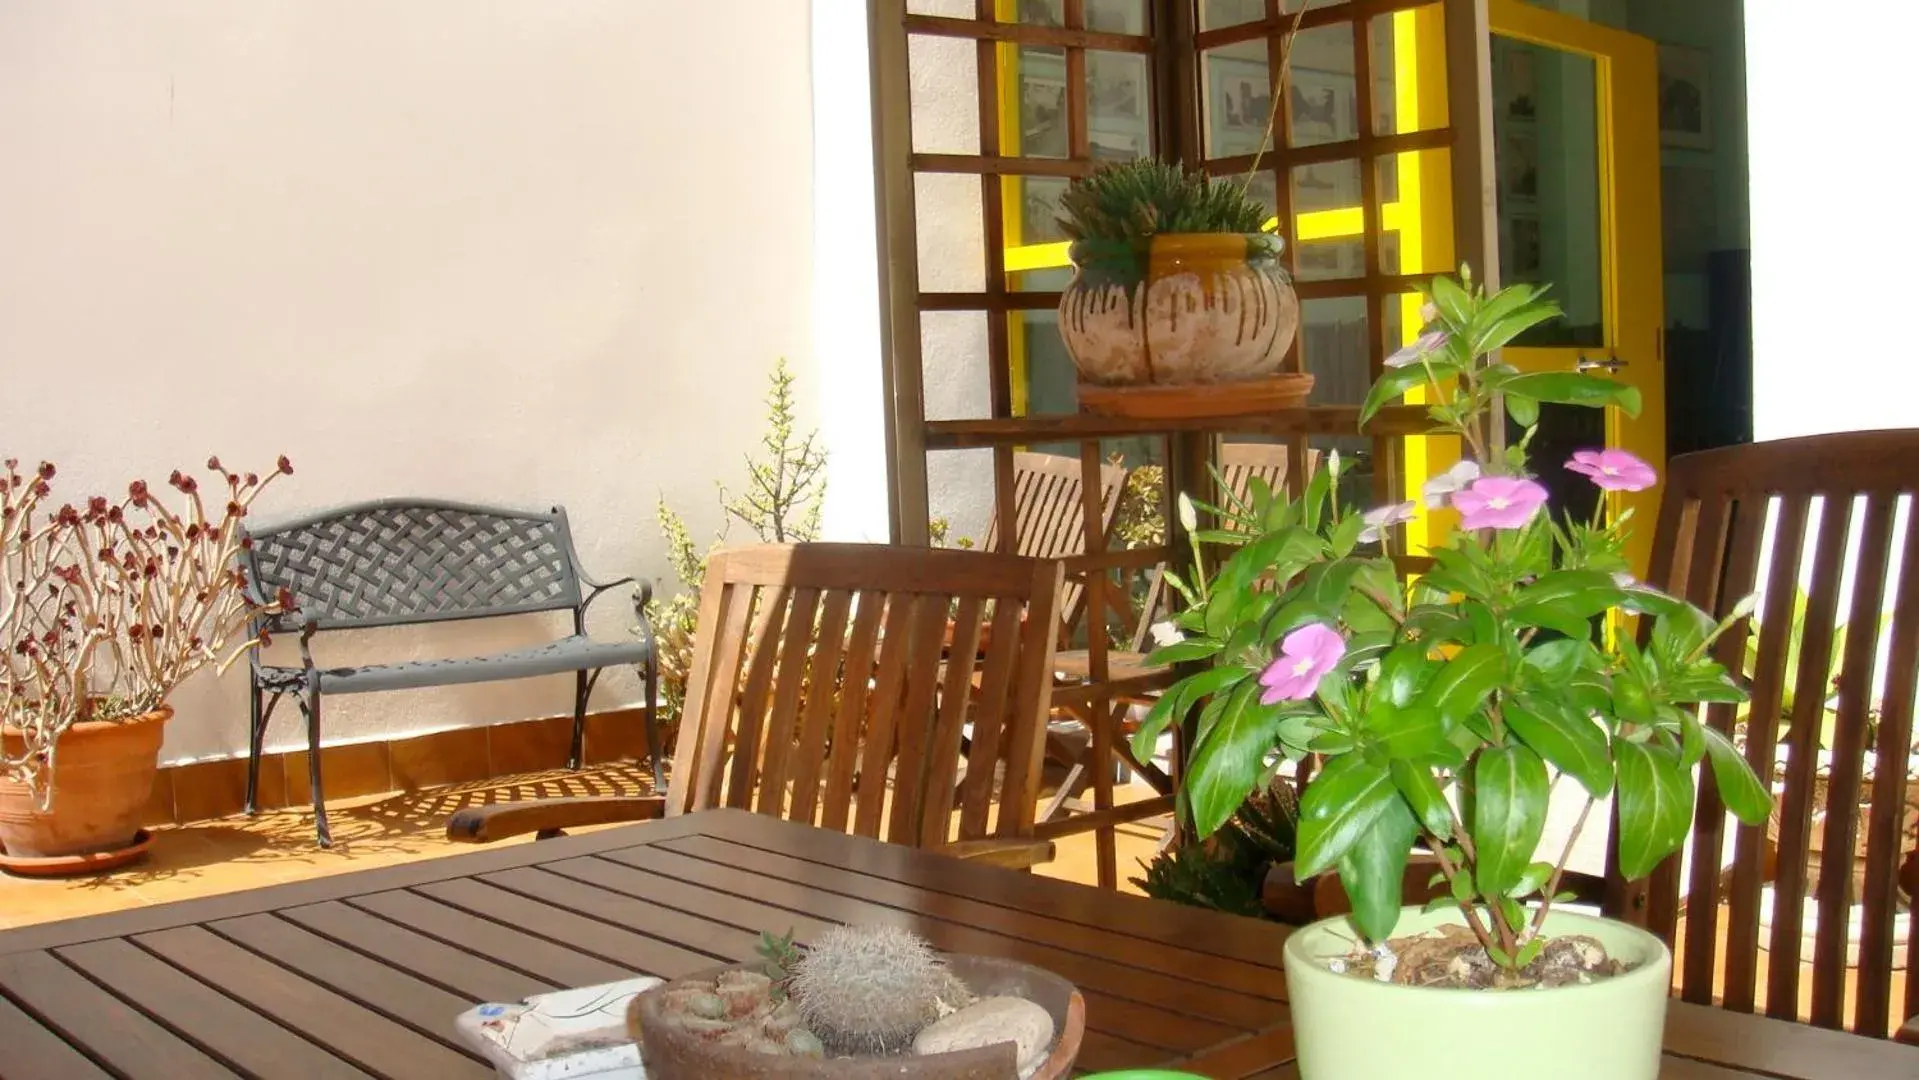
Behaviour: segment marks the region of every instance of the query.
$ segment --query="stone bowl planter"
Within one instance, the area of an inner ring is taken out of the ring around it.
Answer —
[[[1090,394],[1101,411],[1127,410],[1130,415],[1157,415],[1137,395],[1114,394],[1115,389],[1222,387],[1220,392],[1180,406],[1213,410],[1254,407],[1244,400],[1254,393],[1265,408],[1297,403],[1311,388],[1311,380],[1297,373],[1284,377],[1278,372],[1299,325],[1300,305],[1279,261],[1283,241],[1276,234],[1160,234],[1143,243],[1079,241],[1070,248],[1076,276],[1062,294],[1058,318],[1061,336],[1078,369],[1083,400]]]
[[[740,968],[759,969],[757,963],[715,967],[653,988],[635,998],[628,1012],[628,1027],[640,1045],[649,1080],[963,1080],[1003,1080],[1017,1073],[1012,1043],[946,1054],[860,1058],[810,1058],[769,1056],[738,1047],[718,1045],[663,1020],[662,1006],[669,992],[693,982],[710,982],[723,972]],[[949,968],[979,997],[1006,995],[1024,997],[1045,1009],[1052,1016],[1056,1034],[1052,1051],[1033,1075],[1033,1080],[1059,1080],[1070,1075],[1084,1031],[1084,1002],[1074,985],[1037,967],[991,957],[949,956]]]

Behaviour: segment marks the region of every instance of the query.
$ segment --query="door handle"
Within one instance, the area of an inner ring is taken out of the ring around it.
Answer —
[[[1628,365],[1627,361],[1608,356],[1601,359],[1592,359],[1582,354],[1576,364],[1576,371],[1583,373],[1591,371],[1597,371],[1616,372]]]

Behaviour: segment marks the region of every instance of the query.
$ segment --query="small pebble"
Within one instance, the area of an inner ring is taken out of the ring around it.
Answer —
[[[786,1033],[784,1040],[787,1051],[794,1056],[820,1058],[824,1056],[823,1044],[812,1032],[804,1028],[796,1028]]]
[[[913,1049],[916,1054],[927,1055],[990,1046],[1009,1041],[1015,1043],[1017,1068],[1024,1074],[1043,1062],[1052,1045],[1055,1027],[1051,1014],[1037,1004],[1020,997],[1001,996],[985,998],[936,1021],[924,1028],[914,1040]]]

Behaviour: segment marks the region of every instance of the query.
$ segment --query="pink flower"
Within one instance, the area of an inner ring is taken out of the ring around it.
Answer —
[[[1595,485],[1604,490],[1636,492],[1652,487],[1658,482],[1658,476],[1653,467],[1627,451],[1614,449],[1576,451],[1564,467],[1591,478]]]
[[[1513,477],[1482,477],[1453,495],[1452,504],[1462,515],[1461,526],[1466,529],[1517,529],[1528,523],[1546,501],[1548,494],[1545,488],[1533,480]]]
[[[1334,668],[1345,653],[1345,641],[1334,628],[1322,623],[1311,623],[1293,630],[1282,641],[1279,654],[1261,675],[1259,681],[1266,689],[1260,698],[1263,704],[1272,705],[1283,701],[1306,700],[1314,695],[1322,678]]]

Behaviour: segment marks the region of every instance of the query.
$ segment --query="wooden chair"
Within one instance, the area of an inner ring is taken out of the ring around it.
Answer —
[[[1889,1025],[1897,891],[1911,778],[1904,767],[1913,741],[1913,706],[1919,663],[1919,521],[1898,530],[1899,502],[1919,491],[1919,430],[1820,435],[1689,454],[1672,461],[1654,539],[1651,579],[1712,613],[1721,614],[1758,588],[1763,590],[1745,754],[1776,792],[1777,861],[1767,859],[1768,828],[1738,825],[1725,814],[1709,771],[1703,771],[1683,883],[1678,855],[1631,887],[1610,875],[1605,907],[1674,941],[1684,914],[1684,940],[1674,967],[1677,990],[1688,1002],[1714,1003],[1716,971],[1723,970],[1722,1006],[1753,1013],[1759,981],[1762,890],[1770,883],[1774,913],[1765,960],[1765,1013],[1776,1018],[1799,1018],[1803,902],[1817,911],[1810,989],[1812,1024],[1841,1029],[1849,981],[1857,1005],[1852,1030],[1884,1038]],[[1791,609],[1802,563],[1812,567],[1798,671],[1785,670]],[[1919,921],[1907,920],[1906,1015],[1919,1008]],[[1817,776],[1822,717],[1838,670],[1830,776]],[[1743,625],[1719,639],[1714,654],[1734,672],[1741,671],[1749,634]],[[1855,972],[1848,973],[1848,925],[1855,902],[1864,912]],[[1862,806],[1866,811],[1863,888],[1855,896],[1853,855]],[[1703,717],[1720,731],[1731,732],[1738,710],[1714,704]],[[1816,817],[1826,857],[1814,881],[1807,868]],[[1860,782],[1869,749],[1880,765],[1868,791]],[[1841,656],[1832,656],[1832,630],[1841,622],[1849,627]],[[1784,725],[1779,716],[1790,677],[1794,712]],[[1726,829],[1736,827],[1729,870],[1723,856]],[[1890,568],[1895,550],[1902,552],[1894,596]],[[1841,612],[1842,581],[1850,583],[1849,601]],[[1893,611],[1882,637],[1880,612]]]
[[[1084,489],[1080,460],[1075,457],[1026,451],[1014,452],[1015,554],[1031,558],[1060,559],[1086,554],[1087,546],[1082,498]],[[1128,471],[1119,465],[1101,464],[1101,529],[1104,536],[1114,524]],[[1083,582],[1067,580],[1062,590],[1059,619],[1061,639],[1070,635],[1084,614],[1085,590]],[[999,551],[1002,524],[996,512],[989,524],[984,551]]]
[[[710,560],[701,599],[699,631],[675,760],[666,796],[561,799],[477,807],[455,813],[447,827],[449,839],[482,843],[517,834],[733,807],[1004,865],[1028,866],[1051,859],[1052,845],[1032,840],[1062,574],[1057,562],[975,552],[849,544],[763,545],[720,552]],[[949,618],[956,628],[956,647],[941,655]]]

